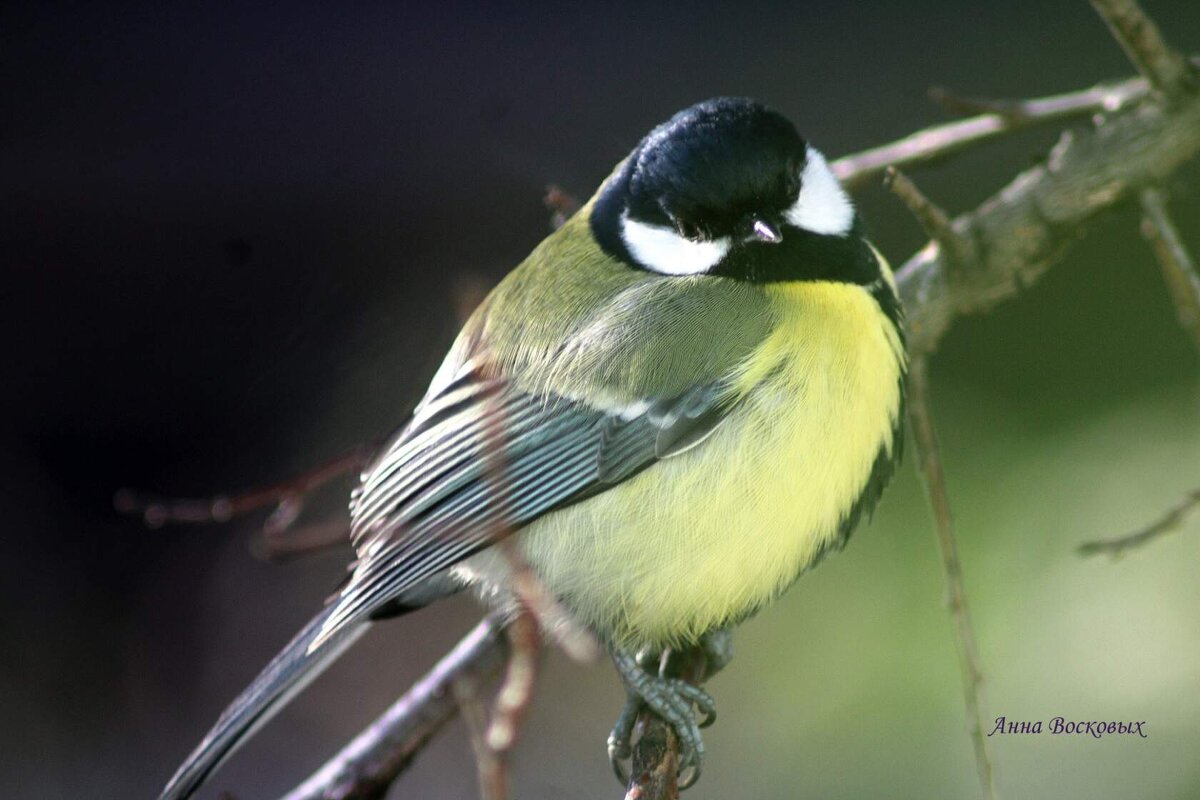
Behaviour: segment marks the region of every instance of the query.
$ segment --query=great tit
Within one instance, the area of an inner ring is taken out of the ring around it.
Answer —
[[[695,714],[714,711],[706,692],[650,668],[646,654],[703,646],[718,664],[728,655],[726,630],[771,601],[830,551],[841,548],[861,517],[874,507],[900,456],[906,362],[901,308],[888,264],[864,236],[856,211],[823,157],[777,112],[745,98],[716,98],[690,107],[652,130],[614,170],[588,202],[500,283],[470,317],[409,421],[364,471],[351,503],[352,539],[358,557],[343,588],[231,705],[166,786],[162,798],[186,798],[252,732],[366,629],[368,621],[410,610],[469,585],[500,605],[513,602],[508,580],[512,559],[491,546],[508,534],[538,579],[568,614],[607,645],[631,697],[609,741],[611,758],[626,757],[635,713],[646,705],[675,728],[681,744],[681,767],[698,770],[703,750]]]

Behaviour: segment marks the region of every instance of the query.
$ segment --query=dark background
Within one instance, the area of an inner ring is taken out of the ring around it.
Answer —
[[[0,14],[0,239],[5,412],[0,417],[0,793],[7,797],[151,797],[236,692],[315,609],[340,577],[348,551],[278,568],[246,554],[255,523],[148,530],[110,510],[119,486],[197,496],[282,478],[395,426],[421,392],[455,330],[454,288],[476,276],[493,283],[549,231],[542,190],[553,181],[584,198],[647,129],[683,106],[716,94],[750,94],[781,109],[832,158],[943,119],[924,94],[932,84],[997,98],[1057,93],[1132,71],[1086,2],[915,2],[549,6],[373,4],[7,6]],[[1108,215],[1036,290],[990,315],[958,323],[935,362],[935,389],[989,684],[990,716],[1149,719],[1150,740],[992,739],[1007,796],[1194,797],[1200,674],[1194,529],[1116,566],[1073,557],[1078,540],[1121,532],[1151,519],[1200,478],[1197,356],[1181,332],[1129,207]],[[870,529],[775,608],[746,626],[733,670],[714,684],[723,719],[708,736],[712,760],[694,797],[969,797],[976,792],[932,535],[910,462]],[[246,798],[276,795],[316,766],[469,628],[479,611],[465,597],[378,630],[245,748],[210,785]],[[581,668],[554,654],[514,769],[518,797],[615,797],[602,742],[621,699],[609,667]],[[991,145],[915,176],[949,210],[970,209],[1047,150],[1053,130]],[[475,793],[469,749],[457,724],[396,787],[395,796],[466,797]],[[881,247],[898,264],[924,240],[897,202],[873,186],[857,196]],[[1147,3],[1178,45],[1200,51],[1200,7],[1192,0]],[[1184,235],[1200,250],[1199,170],[1189,167],[1171,188]],[[319,498],[311,516],[345,513],[346,481]]]

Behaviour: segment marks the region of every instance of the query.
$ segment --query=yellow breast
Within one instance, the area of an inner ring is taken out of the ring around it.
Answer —
[[[529,561],[545,583],[586,624],[617,643],[628,647],[689,642],[708,630],[744,616],[784,590],[838,534],[842,519],[861,495],[881,446],[890,451],[900,400],[903,353],[898,334],[866,290],[846,283],[777,284],[769,289],[777,321],[774,330],[733,378],[743,401],[703,444],[660,463],[601,495],[538,519],[520,535]]]

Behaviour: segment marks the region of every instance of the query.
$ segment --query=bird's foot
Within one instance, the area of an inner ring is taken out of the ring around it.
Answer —
[[[627,687],[628,698],[608,739],[609,760],[622,785],[628,785],[629,777],[625,764],[631,758],[634,729],[639,713],[647,707],[671,727],[679,741],[679,788],[685,789],[694,784],[699,777],[704,756],[704,746],[700,730],[716,721],[715,701],[707,692],[673,675],[671,668],[674,658],[660,659],[657,655],[643,652],[636,657],[619,651],[612,657]],[[703,638],[699,647],[704,656],[703,678],[707,679],[726,665],[732,657],[731,637],[727,631],[718,631]],[[697,710],[703,715],[701,721],[696,719]]]

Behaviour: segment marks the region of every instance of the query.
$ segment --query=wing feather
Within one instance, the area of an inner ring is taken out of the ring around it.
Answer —
[[[351,577],[337,598],[314,647],[350,622],[365,616],[404,590],[466,558],[553,509],[590,497],[703,440],[727,414],[731,404],[721,384],[704,385],[675,398],[648,398],[622,409],[600,409],[581,401],[530,394],[497,379],[459,374],[439,393],[424,402],[411,423],[369,468],[352,506],[352,531],[358,557]]]

